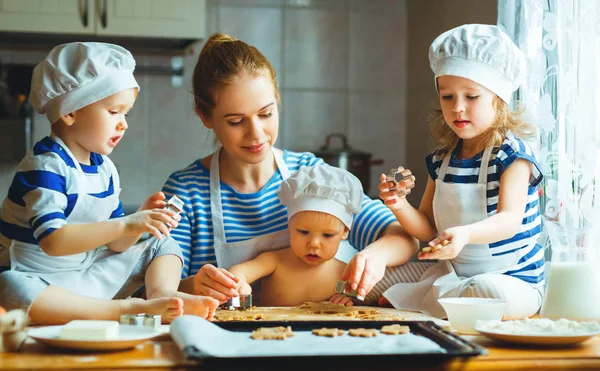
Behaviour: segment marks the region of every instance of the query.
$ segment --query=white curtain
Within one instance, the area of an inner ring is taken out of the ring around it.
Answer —
[[[600,121],[600,0],[498,0],[498,25],[504,29],[527,55],[529,72],[526,81],[516,95],[517,99],[525,104],[530,120],[538,126],[538,141],[534,144],[542,164],[545,178],[540,208],[546,222],[553,221],[565,227],[584,228],[595,226],[600,220],[600,137],[599,133]]]

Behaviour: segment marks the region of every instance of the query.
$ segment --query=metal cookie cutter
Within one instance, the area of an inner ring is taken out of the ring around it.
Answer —
[[[147,314],[142,313],[140,314],[125,314],[120,316],[120,324],[139,326],[148,327],[156,329],[160,328],[161,324],[161,315],[157,315]]]
[[[411,189],[414,188],[414,182],[415,178],[410,171],[406,169],[401,171],[397,168],[392,168],[386,176],[386,181],[394,183],[394,187],[389,189],[396,192],[397,195],[401,197],[407,195],[411,193]],[[410,182],[404,182],[409,184],[407,184],[407,188],[400,190],[397,189],[397,184],[405,180],[410,180]]]
[[[345,281],[339,280],[336,284],[334,292],[339,293],[345,295],[351,298],[356,299],[363,301],[364,301],[364,296],[360,295],[357,290],[355,290],[351,289],[350,283]]]
[[[218,308],[229,310],[244,310],[249,309],[252,305],[252,293],[247,295],[239,295],[241,296],[231,298],[224,303]]]
[[[181,213],[183,210],[184,202],[177,197],[175,195],[170,198],[165,207],[165,209],[167,209],[177,213]]]

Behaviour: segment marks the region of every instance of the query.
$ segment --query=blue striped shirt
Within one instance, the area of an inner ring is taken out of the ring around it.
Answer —
[[[163,187],[163,192],[169,197],[176,194],[185,204],[179,226],[170,233],[179,243],[184,257],[184,266],[183,277],[194,274],[206,263],[216,264],[213,242],[213,230],[210,203],[210,171],[197,160],[186,168],[172,174]],[[240,193],[221,181],[221,191],[225,236],[227,243],[237,242],[286,229],[288,224],[286,208],[277,197],[277,191],[282,181],[281,173],[278,170],[259,192],[253,193]],[[389,209],[379,200],[372,200],[365,195],[363,199],[361,213],[355,216],[349,235],[349,242],[360,251],[377,239],[383,230],[396,219]],[[314,165],[324,161],[310,153],[300,153],[284,151],[283,158],[292,174],[301,167]]]
[[[487,217],[495,215],[497,210],[500,183],[500,179],[504,171],[517,159],[523,159],[531,163],[532,172],[529,183],[527,203],[519,232],[510,238],[489,244],[491,255],[496,256],[513,252],[519,251],[520,258],[516,265],[505,273],[506,274],[523,280],[536,287],[544,285],[544,254],[543,249],[537,242],[541,232],[541,217],[539,209],[538,187],[542,179],[541,168],[532,149],[523,141],[509,132],[501,146],[493,148],[488,165],[487,188]],[[456,156],[461,146],[461,141],[453,152],[443,181],[447,183],[457,183],[470,184],[477,183],[483,152],[469,159],[459,160]],[[429,174],[433,180],[437,179],[445,153],[439,152],[433,152],[426,157],[426,163]]]
[[[87,180],[85,187],[78,181],[80,175],[74,161],[59,144],[50,137],[46,137],[34,145],[34,147],[21,161],[2,206],[2,214],[0,220],[0,244],[8,248],[13,241],[28,245],[37,246],[42,238],[65,225],[78,199],[78,194],[86,193],[100,199],[113,195],[119,186],[118,176],[112,163],[108,157],[94,153],[90,155],[91,165],[79,164]],[[114,204],[110,218],[124,216],[122,203],[113,199]]]

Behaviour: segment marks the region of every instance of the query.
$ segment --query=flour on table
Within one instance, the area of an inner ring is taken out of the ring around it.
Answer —
[[[516,335],[545,336],[573,336],[600,333],[600,325],[596,322],[584,322],[574,321],[566,319],[552,320],[544,318],[528,318],[522,320],[498,321],[477,321],[476,329],[483,331]]]

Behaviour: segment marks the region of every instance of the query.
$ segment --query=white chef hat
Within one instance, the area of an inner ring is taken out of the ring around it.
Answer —
[[[130,52],[121,46],[111,44],[95,42],[75,42],[56,46],[50,52],[47,57],[36,66],[33,72],[31,88],[30,101],[37,112],[46,115],[51,124],[55,123],[61,116],[65,115],[124,90],[132,88],[140,89],[133,75],[135,61]]]
[[[363,190],[359,179],[347,171],[342,169],[325,164],[320,164],[313,166],[300,168],[295,174],[283,181],[278,192],[279,199],[288,208],[288,220],[297,213],[303,211],[314,211],[326,213],[337,217],[350,229],[354,214],[360,212],[363,196]]]
[[[526,70],[526,62],[524,54],[500,28],[494,25],[468,24],[450,30],[443,33],[434,40],[429,51],[430,66],[435,75],[436,89],[438,89],[437,77],[444,75],[452,75],[469,79],[485,87],[497,95],[504,101],[509,103],[513,92],[518,89]]]

